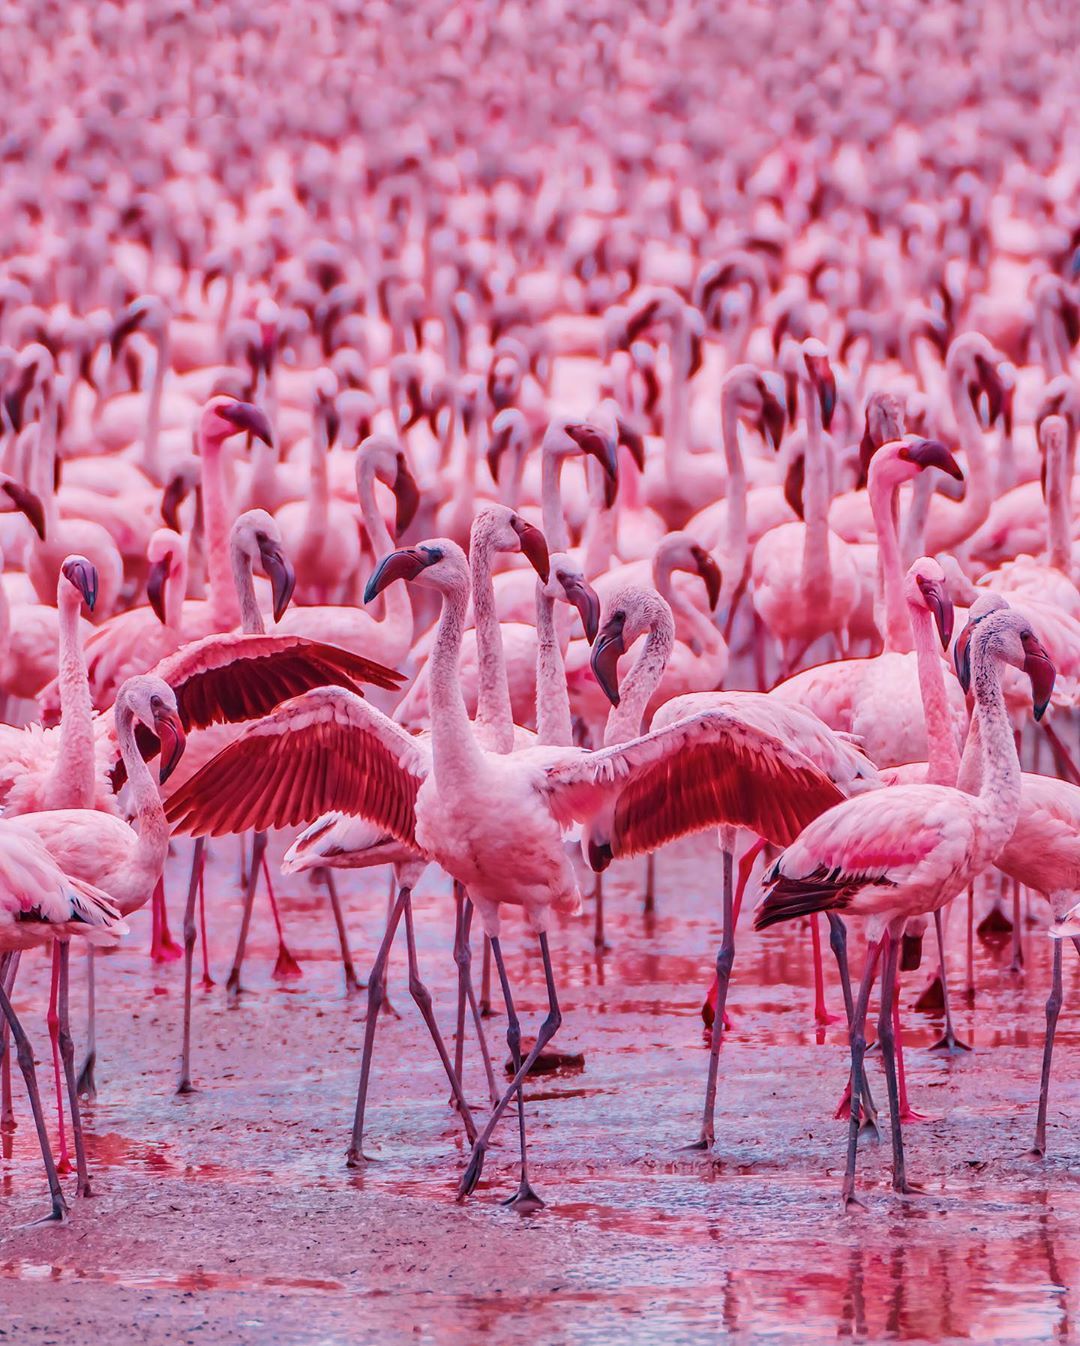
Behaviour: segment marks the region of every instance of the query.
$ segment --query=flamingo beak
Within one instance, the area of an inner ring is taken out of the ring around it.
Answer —
[[[176,532],[181,532],[178,514],[179,507],[187,497],[189,490],[188,485],[182,476],[178,475],[172,478],[165,487],[162,496],[160,511],[161,517],[166,526]]]
[[[273,445],[272,429],[268,417],[260,408],[251,403],[236,401],[219,407],[216,414],[240,431],[245,431],[253,435],[269,446]]]
[[[170,561],[167,557],[160,560],[153,562],[149,568],[146,581],[146,591],[148,602],[161,624],[166,625],[165,593],[167,582],[170,575]]]
[[[509,446],[510,438],[510,428],[508,424],[495,430],[489,443],[486,453],[486,459],[493,482],[497,485],[499,481],[500,464],[503,455]]]
[[[164,784],[169,778],[180,761],[186,746],[186,734],[178,714],[171,710],[164,710],[155,717],[154,731],[160,742],[160,760],[159,783]]]
[[[419,508],[420,494],[416,481],[411,472],[404,454],[399,451],[397,459],[397,470],[392,489],[396,500],[395,530],[398,537],[409,527]]]
[[[1056,677],[1056,669],[1047,651],[1034,636],[1024,636],[1023,641],[1025,653],[1024,672],[1029,676],[1032,691],[1034,719],[1041,720],[1051,699]]]
[[[590,646],[594,643],[598,630],[601,606],[599,597],[590,585],[582,578],[576,576],[566,577],[559,576],[559,580],[567,600],[576,608],[581,618],[586,637]]]
[[[830,429],[836,404],[836,379],[826,356],[808,356],[807,363],[810,374],[817,390],[821,408],[822,424],[826,432]]]
[[[518,535],[521,553],[526,557],[542,581],[546,584],[550,573],[549,553],[545,537],[539,529],[523,520],[519,516],[515,516],[512,522],[512,526]]]
[[[110,355],[114,360],[129,336],[139,329],[145,317],[146,309],[143,299],[137,299],[128,305],[122,312],[114,323],[109,334]]]
[[[276,540],[267,538],[259,543],[260,557],[265,574],[270,579],[272,587],[274,621],[279,621],[288,607],[295,587],[296,578],[294,569],[281,546]]]
[[[406,384],[406,400],[399,409],[398,419],[401,430],[405,431],[410,429],[424,417],[425,409],[421,386],[418,380],[414,378],[409,378]]]
[[[45,540],[45,516],[43,504],[38,496],[18,482],[8,479],[3,482],[2,488],[16,509],[25,515],[41,540]]]
[[[970,691],[971,673],[971,660],[970,645],[973,632],[980,618],[969,620],[957,639],[954,647],[953,658],[958,679],[965,694]]]
[[[66,560],[62,566],[62,573],[79,592],[89,611],[93,612],[98,594],[98,575],[96,567],[86,558],[77,557]]]
[[[704,581],[708,598],[710,612],[714,611],[719,600],[722,586],[722,574],[716,561],[705,549],[699,546],[693,546],[692,551],[697,567],[697,572]]]
[[[962,470],[949,450],[940,441],[925,439],[917,439],[907,444],[901,455],[921,468],[936,467],[958,481],[964,481]]]
[[[566,426],[566,434],[581,450],[597,459],[611,483],[617,484],[618,476],[617,446],[615,442],[594,425],[584,422]]]
[[[934,580],[918,576],[917,583],[927,607],[933,615],[943,649],[947,649],[951,641],[954,624],[954,609],[952,601],[944,585]]]
[[[597,637],[590,660],[591,668],[598,683],[612,705],[617,707],[620,702],[618,678],[618,662],[625,650],[624,633],[625,615],[620,613],[610,617]]]
[[[993,425],[1001,414],[1005,398],[1006,389],[998,371],[992,363],[980,355],[976,355],[975,361],[979,376],[979,385],[986,398],[989,425]]]
[[[800,453],[792,458],[785,476],[783,491],[785,500],[796,516],[800,520],[804,518],[804,507],[803,498],[805,475],[805,455]]]
[[[332,399],[326,398],[320,408],[320,413],[323,418],[326,430],[327,448],[332,448],[336,442],[340,429],[340,420],[336,406]]]
[[[423,570],[441,558],[438,554],[415,547],[396,550],[388,554],[379,564],[369,579],[364,594],[364,603],[369,603],[393,582],[400,579],[409,582],[415,579]]]
[[[757,423],[757,427],[764,440],[775,452],[780,448],[786,423],[785,409],[782,403],[766,389],[762,397],[762,411]]]
[[[645,469],[646,455],[645,443],[642,435],[625,421],[619,419],[617,423],[618,435],[618,443],[627,449],[638,471],[643,473]]]
[[[794,424],[797,414],[797,394],[798,386],[797,377],[794,372],[789,371],[784,374],[786,410],[787,422]]]

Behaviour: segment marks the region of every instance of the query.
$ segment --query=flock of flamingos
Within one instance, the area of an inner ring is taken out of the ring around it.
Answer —
[[[140,935],[140,909],[150,908],[152,957],[174,958],[163,877],[168,854],[191,858],[182,929],[185,990],[180,1091],[192,1091],[191,978],[207,907],[206,849],[243,837],[244,915],[229,989],[235,990],[259,885],[274,902],[266,833],[287,831],[286,872],[313,871],[333,907],[348,985],[356,986],[335,869],[390,865],[395,887],[371,972],[349,1164],[362,1165],[365,1104],[390,948],[403,925],[411,986],[471,1145],[458,1197],[475,1190],[496,1125],[515,1111],[521,1148],[517,1209],[542,1206],[528,1176],[525,1081],[561,1027],[552,912],[591,921],[604,944],[604,869],[621,857],[647,856],[647,901],[662,903],[650,857],[681,835],[716,831],[719,945],[703,1011],[710,1033],[699,1148],[713,1147],[735,945],[785,922],[811,922],[819,997],[824,934],[837,963],[851,1035],[843,1201],[855,1205],[859,1139],[879,1124],[864,1061],[875,980],[896,1192],[909,1193],[902,1129],[908,1101],[896,991],[900,972],[936,979],[954,1052],[945,956],[979,917],[1009,923],[1008,903],[980,914],[973,882],[991,868],[1044,899],[1053,958],[1033,1147],[1043,1153],[1064,942],[1080,947],[1080,592],[1076,580],[1080,216],[1059,103],[1020,34],[994,95],[957,69],[956,88],[930,91],[902,60],[887,78],[874,33],[847,34],[848,78],[818,99],[795,97],[805,14],[769,54],[750,20],[731,56],[751,85],[789,79],[787,112],[770,122],[733,77],[729,128],[712,127],[693,108],[711,73],[692,53],[700,6],[667,16],[686,60],[683,88],[647,75],[656,34],[615,31],[554,4],[540,7],[528,63],[516,6],[459,6],[425,24],[318,22],[304,6],[283,4],[247,33],[201,28],[179,47],[167,5],[113,9],[57,40],[52,60],[85,94],[80,117],[33,131],[37,91],[1,148],[7,181],[0,216],[0,697],[0,977],[3,1128],[34,1118],[55,1220],[65,1218],[69,1135],[78,1197],[90,1191],[78,1099],[95,1091],[94,994],[111,969],[94,951]],[[459,977],[455,1029],[444,1038],[417,961],[411,893],[428,864],[455,881],[444,919]],[[504,938],[537,940],[546,977],[547,1017],[523,1040],[502,950]],[[500,986],[514,1075],[497,1088],[472,971],[473,944]],[[329,76],[321,122],[289,46],[324,40],[353,59],[359,93]],[[162,91],[72,73],[125,51],[137,24]],[[54,962],[49,1013],[14,1011],[20,959],[42,945]],[[199,98],[221,76],[201,130],[148,114],[181,80]],[[491,1111],[475,1117],[459,1083],[468,1039],[487,1064]],[[924,24],[927,49],[979,50],[959,8]],[[41,1097],[30,1038],[48,1024],[57,1118]],[[86,1043],[71,1034],[71,949],[77,996],[89,1009]],[[374,72],[393,69],[380,102]]]

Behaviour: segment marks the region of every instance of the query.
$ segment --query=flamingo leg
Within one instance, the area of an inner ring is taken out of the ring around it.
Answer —
[[[893,1010],[900,945],[899,931],[888,931],[886,938],[887,946],[882,981],[881,1003],[878,1028],[886,1074],[890,1106],[890,1117],[893,1152],[893,1189],[904,1194],[917,1193],[920,1189],[908,1183],[906,1176],[902,1133],[901,1110],[897,1072],[893,1023]]]
[[[855,1196],[855,1176],[860,1123],[861,1084],[864,1077],[864,1061],[866,1046],[865,1025],[870,996],[882,943],[878,941],[869,946],[858,998],[855,1004],[850,1031],[851,1055],[851,1100],[846,1169],[842,1192],[842,1199],[846,1208],[863,1205]]]
[[[402,886],[387,923],[382,942],[368,978],[368,1002],[360,1077],[350,1145],[346,1158],[349,1168],[358,1168],[368,1161],[363,1152],[363,1129],[374,1039],[382,1002],[385,994],[385,969],[394,934],[410,895],[410,889]]]
[[[15,1046],[18,1062],[23,1075],[45,1167],[52,1203],[52,1209],[48,1220],[62,1221],[66,1213],[66,1206],[48,1138],[37,1082],[32,1049],[3,985],[0,980],[0,1011],[8,1023]]]
[[[594,948],[599,952],[607,951],[608,947],[605,938],[603,892],[603,877],[602,873],[597,873],[595,878],[594,899]]]
[[[86,1054],[78,1074],[77,1086],[79,1095],[92,1102],[97,1096],[95,1075],[96,1057],[96,988],[95,984],[96,962],[94,947],[90,945],[87,949],[87,998],[88,1014],[87,1023]]]
[[[204,990],[212,989],[215,984],[210,973],[206,921],[205,898],[205,860],[200,867],[198,886],[200,936],[203,969],[201,983]]]
[[[9,1050],[10,1027],[5,1017],[0,1023],[0,1133],[7,1136],[16,1129],[11,1087],[11,1054]],[[0,957],[0,984],[10,997],[17,973],[20,957],[20,951],[13,951]],[[5,1150],[5,1157],[10,1159],[10,1154]]]
[[[1021,923],[1020,885],[1018,880],[1013,879],[1012,948],[1012,959],[1009,971],[1016,973],[1022,972],[1024,963]]]
[[[562,1018],[559,1007],[546,932],[540,932],[539,939],[544,967],[549,1006],[549,1013],[541,1025],[534,1046],[516,1071],[510,1084],[493,1110],[474,1148],[458,1190],[458,1200],[462,1199],[473,1191],[482,1173],[484,1156],[495,1127],[544,1048],[557,1032]],[[492,939],[492,947],[497,959],[502,956],[496,950],[496,941]]]
[[[974,883],[968,884],[967,899],[966,967],[967,978],[966,995],[970,1004],[974,1001]]]
[[[719,1052],[723,1034],[725,1007],[734,955],[733,857],[731,847],[733,840],[730,829],[725,828],[723,855],[723,925],[721,942],[716,958],[717,1000],[711,1028],[709,1062],[701,1131],[698,1140],[687,1148],[704,1151],[711,1150],[715,1137],[715,1110],[718,1076]]]
[[[934,913],[935,926],[939,957],[945,1020],[945,1034],[932,1046],[931,1050],[943,1050],[953,1055],[971,1050],[970,1046],[956,1037],[952,1019],[948,985],[942,910],[938,908]]]
[[[895,1041],[900,1113],[901,1121],[927,1120],[925,1116],[911,1107],[907,1093],[900,1012],[899,974],[898,972],[892,1000],[892,1022]]]
[[[301,968],[284,941],[282,924],[265,851],[265,842],[261,859],[261,867],[265,882],[279,944],[277,957],[272,975],[275,980],[292,980],[302,976]]]
[[[194,845],[188,890],[183,923],[184,972],[183,1022],[180,1079],[176,1091],[178,1095],[185,1095],[193,1092],[190,1074],[190,1060],[193,966],[196,935],[195,905],[196,897],[201,880],[204,855],[204,838],[198,837]]]
[[[466,977],[465,918],[465,904],[466,898],[464,888],[458,881],[454,879],[453,888],[455,907],[455,929],[453,953],[454,961],[458,971],[458,989],[455,1028],[455,1072],[459,1080],[463,1079],[465,1022],[467,1001],[465,981]]]
[[[471,976],[471,926],[474,909],[472,902],[466,898],[463,922],[463,949],[465,960],[465,983],[466,993],[480,1050],[488,1087],[490,1104],[493,1108],[498,1103],[499,1093],[495,1079],[490,1052],[483,1024],[483,1017],[476,995]]]
[[[649,852],[646,857],[645,884],[643,903],[643,914],[652,915],[655,910],[655,852]]]
[[[411,895],[404,905],[404,916],[408,958],[409,990],[427,1026],[447,1076],[470,1143],[475,1141],[477,1132],[470,1110],[463,1094],[460,1077],[453,1067],[435,1017],[430,992],[420,977],[415,941]]]
[[[152,961],[162,963],[175,961],[182,957],[182,950],[174,941],[169,929],[163,877],[159,877],[152,894],[153,934],[151,952]]]
[[[524,1075],[517,1089],[517,1105],[520,1153],[520,1180],[517,1192],[502,1203],[529,1210],[540,1209],[544,1204],[532,1188],[528,1178],[527,1163],[527,1146],[524,1105]],[[520,1023],[516,1012],[501,950],[501,943],[497,937],[492,937],[492,949],[500,981],[507,1018],[506,1037],[516,1077],[521,1067],[521,1048]]]
[[[839,971],[847,1021],[850,1035],[854,1012],[854,1006],[847,952],[847,931],[842,919],[834,913],[829,913],[830,943]],[[868,1078],[864,1067],[861,1085],[862,1130],[871,1130],[877,1135],[877,1110],[873,1102]],[[850,1108],[850,1087],[850,1077],[835,1117],[846,1117]]]
[[[247,880],[242,918],[232,965],[226,983],[226,991],[230,1000],[235,1000],[241,991],[240,980],[241,971],[251,919],[260,866],[267,842],[265,833],[255,833],[253,839],[251,863],[247,873]]]
[[[66,1129],[62,1095],[58,1005],[60,966],[59,948],[61,941],[57,940],[53,942],[52,953],[51,984],[47,1021],[51,1045],[58,1124],[58,1135],[59,1153],[57,1159],[57,1169],[60,1174],[66,1174],[72,1171],[67,1146]]]
[[[1046,1027],[1035,1135],[1032,1152],[1039,1157],[1045,1156],[1048,1096],[1053,1048],[1057,1022],[1063,999],[1062,976],[1062,942],[1055,939],[1053,943],[1051,991],[1046,1002]]]
[[[70,1030],[69,991],[70,944],[68,940],[58,941],[59,959],[59,1045],[67,1087],[77,1174],[76,1194],[81,1197],[89,1197],[91,1193],[74,1061],[74,1045]]]
[[[329,897],[336,928],[344,973],[346,996],[352,996],[362,988],[355,971],[343,911],[337,891],[332,868],[328,867],[323,870],[323,877]]]
[[[811,914],[811,930],[814,965],[815,1006],[814,1011],[815,1023],[824,1026],[836,1021],[838,1017],[829,1012],[825,1001],[822,951],[819,922],[819,912]]]
[[[480,1011],[483,1018],[492,1017],[493,1013],[491,1002],[491,956],[490,941],[485,933],[483,948],[481,978]]]

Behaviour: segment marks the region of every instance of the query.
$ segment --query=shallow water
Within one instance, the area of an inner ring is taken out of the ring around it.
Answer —
[[[730,1034],[722,1050],[716,1146],[709,1158],[680,1148],[697,1135],[707,1057],[698,1013],[715,957],[718,865],[712,840],[701,837],[658,858],[656,916],[641,914],[642,863],[614,867],[606,885],[610,953],[596,960],[590,916],[561,924],[551,936],[564,1019],[556,1046],[584,1054],[584,1067],[535,1078],[527,1092],[532,1178],[548,1207],[525,1218],[499,1204],[516,1186],[514,1117],[503,1122],[476,1195],[462,1207],[452,1198],[467,1151],[439,1064],[406,988],[403,946],[391,959],[391,1014],[380,1019],[367,1127],[369,1164],[357,1174],[344,1167],[366,1000],[344,996],[332,921],[323,893],[301,878],[277,881],[287,938],[304,971],[301,980],[277,985],[271,977],[276,948],[269,906],[259,897],[239,1005],[227,1007],[223,986],[239,916],[234,845],[220,845],[207,888],[214,989],[195,991],[195,1095],[174,1096],[181,1004],[181,966],[149,963],[149,914],[137,918],[130,946],[99,961],[99,1099],[85,1115],[95,1196],[75,1205],[67,1225],[20,1228],[46,1210],[45,1189],[19,1081],[15,1087],[20,1124],[0,1160],[0,1340],[84,1341],[130,1322],[145,1341],[532,1343],[894,1340],[1004,1342],[1073,1339],[1080,1265],[1080,1143],[1075,1133],[1078,961],[1066,956],[1066,1007],[1059,1026],[1046,1161],[1030,1158],[1048,971],[1043,909],[1024,931],[1024,973],[1009,972],[1010,945],[976,943],[976,1000],[964,999],[964,911],[953,914],[951,965],[958,1032],[976,1051],[953,1059],[930,1053],[941,1017],[904,1012],[912,1103],[930,1117],[906,1128],[909,1173],[927,1195],[903,1199],[890,1192],[888,1139],[861,1148],[859,1181],[867,1212],[844,1216],[838,1201],[845,1129],[831,1118],[845,1079],[843,1033],[813,1025],[809,927],[738,935]],[[420,961],[448,1040],[454,1023],[449,889],[430,871],[416,898]],[[370,962],[385,912],[386,875],[341,875],[358,969]],[[513,917],[504,942],[526,1036],[546,1012],[539,952]],[[26,957],[15,994],[47,1077],[46,959]],[[466,1041],[467,1095],[481,1116],[487,1097],[473,1037]],[[169,869],[172,924],[179,927],[186,843]],[[501,1011],[487,1025],[500,1081],[506,1053]],[[931,941],[921,971],[908,975],[905,1006],[925,983]],[[82,1021],[82,958],[74,959],[77,1031]],[[834,973],[826,968],[829,1008],[842,1007]],[[886,1095],[877,1060],[870,1066],[879,1106]]]

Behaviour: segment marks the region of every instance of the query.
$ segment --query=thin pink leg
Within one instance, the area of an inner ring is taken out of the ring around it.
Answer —
[[[300,966],[285,944],[282,927],[269,869],[264,852],[262,860],[262,871],[265,880],[279,943],[278,955],[272,975],[275,980],[290,980],[299,978],[303,975]]]
[[[173,939],[169,930],[163,878],[159,878],[153,892],[152,900],[153,932],[151,952],[152,961],[159,963],[173,962],[183,957],[183,950]]]
[[[200,864],[198,882],[198,891],[201,949],[202,953],[202,985],[204,989],[210,989],[215,985],[209,967],[205,904],[205,850],[200,859]]]
[[[822,951],[819,924],[819,913],[814,913],[811,917],[811,927],[814,967],[815,1005],[814,1012],[815,1022],[822,1026],[838,1021],[840,1016],[830,1013],[825,1002]]]
[[[62,1089],[62,1072],[59,1041],[59,1026],[58,999],[60,966],[59,943],[54,941],[52,952],[52,968],[50,998],[47,1019],[49,1033],[52,1049],[58,1120],[58,1134],[59,1152],[57,1162],[57,1171],[62,1174],[70,1173],[71,1167],[67,1145]]]
[[[912,1121],[927,1120],[926,1116],[913,1109],[908,1101],[900,1019],[899,996],[899,986],[898,984],[893,1000],[892,1017],[896,1047],[896,1062],[901,1121]]]
[[[738,880],[734,899],[732,924],[734,929],[737,925],[747,885],[757,858],[769,843],[759,837],[741,858],[738,867]],[[709,1035],[714,1018],[718,995],[718,980],[714,972],[713,979],[701,1010],[702,1017],[707,1036]],[[732,1024],[725,1008],[722,1027],[725,1032],[731,1030]]]

